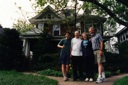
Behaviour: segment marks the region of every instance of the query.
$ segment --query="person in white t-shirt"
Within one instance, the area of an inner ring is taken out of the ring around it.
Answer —
[[[75,31],[74,36],[75,36],[71,41],[71,54],[72,62],[73,76],[73,81],[75,81],[79,78],[81,80],[82,80],[83,72],[83,68],[82,70],[83,66],[83,61],[81,60],[83,60],[81,46],[82,39],[81,41],[80,35],[78,31]],[[77,72],[79,71],[79,76]]]

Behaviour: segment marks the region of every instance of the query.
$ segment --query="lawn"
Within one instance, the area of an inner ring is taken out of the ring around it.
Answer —
[[[115,81],[113,85],[128,85],[128,76],[127,76],[125,77],[124,77],[120,79],[119,79],[116,81]]]
[[[57,85],[57,81],[50,79],[47,78],[43,76],[37,76],[26,74],[21,73],[14,71],[0,71],[0,85]]]

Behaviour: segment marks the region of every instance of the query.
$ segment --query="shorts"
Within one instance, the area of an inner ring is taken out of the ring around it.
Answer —
[[[94,50],[95,62],[96,63],[102,63],[106,62],[106,57],[105,59],[104,52],[102,56],[101,57],[99,53],[100,51],[101,50],[96,50],[95,52]]]
[[[62,53],[64,52],[60,53],[60,63],[65,65],[69,65],[70,63],[70,53]]]

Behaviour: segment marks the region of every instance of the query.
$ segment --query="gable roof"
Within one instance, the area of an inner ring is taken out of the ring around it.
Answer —
[[[127,31],[128,29],[127,27],[124,27],[124,28],[120,30],[120,31],[115,34],[115,36],[118,36]]]
[[[62,19],[63,17],[54,9],[49,5],[43,9],[39,14],[34,17],[28,20],[32,23],[34,23],[34,21],[36,21],[37,19],[37,21],[42,19],[44,15],[45,16],[47,13],[51,13],[58,19]]]

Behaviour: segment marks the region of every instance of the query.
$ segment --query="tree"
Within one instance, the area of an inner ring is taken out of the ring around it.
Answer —
[[[35,26],[29,23],[25,21],[27,20],[24,20],[18,19],[16,23],[13,23],[13,27],[17,29],[16,30],[20,32],[21,33],[31,30],[31,29]]]
[[[93,9],[97,9],[95,10],[99,13],[101,13],[105,15],[107,14],[112,18],[118,23],[127,27],[128,27],[128,15],[127,17],[128,13],[128,1],[126,0],[81,0],[84,1],[86,4],[88,2],[92,4],[93,4],[94,8],[93,6]]]
[[[13,23],[13,28],[14,28],[20,32],[22,33],[30,30],[35,26],[31,24],[30,23],[28,19],[30,18],[28,14],[30,13],[28,12],[26,12],[26,11],[22,9],[23,8],[18,5],[17,4],[15,1],[15,5],[18,9],[17,13],[21,15],[23,17],[18,18],[16,21],[16,23]]]
[[[4,32],[1,34],[0,35],[0,69],[9,70],[7,69],[11,70],[14,69],[19,70],[23,70],[24,68],[24,63],[25,57],[23,56],[22,49],[22,42],[20,38],[19,37],[20,33],[14,29],[4,28]]]

